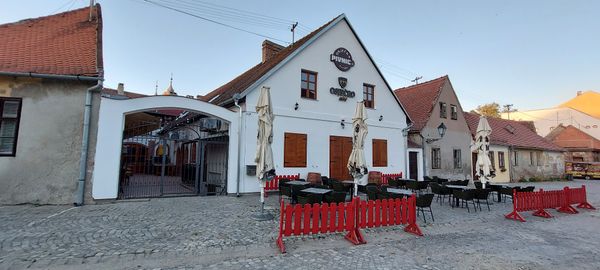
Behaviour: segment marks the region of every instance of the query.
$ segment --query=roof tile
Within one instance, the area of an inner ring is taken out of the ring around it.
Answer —
[[[410,86],[394,90],[394,92],[409,115],[414,124],[411,129],[419,131],[424,127],[429,119],[442,88],[449,79],[447,75],[436,79]]]

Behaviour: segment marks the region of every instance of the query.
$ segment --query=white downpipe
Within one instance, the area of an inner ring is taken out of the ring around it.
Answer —
[[[241,141],[242,133],[242,109],[240,105],[238,103],[239,99],[234,99],[234,103],[235,105],[238,109],[239,116],[238,131],[238,154],[237,161],[238,175],[236,183],[236,196],[239,197],[240,195],[240,183],[242,175],[241,161],[242,149],[242,139]]]

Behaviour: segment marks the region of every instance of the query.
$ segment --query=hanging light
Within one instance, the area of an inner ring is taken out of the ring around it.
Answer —
[[[440,136],[440,138],[443,138],[447,129],[444,123],[442,123],[437,127],[438,131],[438,132]]]

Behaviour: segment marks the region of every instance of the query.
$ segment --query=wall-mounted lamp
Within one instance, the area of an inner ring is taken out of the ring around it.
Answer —
[[[383,115],[380,115],[379,117],[379,121],[382,121],[383,119]]]
[[[294,106],[294,110],[298,110],[299,106],[300,105],[296,102]]]
[[[345,126],[345,121],[346,120],[342,119],[340,124],[342,128],[342,130]]]
[[[436,141],[437,141],[443,138],[447,129],[447,128],[444,123],[441,123],[437,128],[440,138],[436,138],[434,139],[430,138],[426,139],[426,142],[429,143]]]

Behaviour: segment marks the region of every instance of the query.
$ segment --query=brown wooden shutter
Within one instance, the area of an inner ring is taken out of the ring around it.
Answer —
[[[306,167],[307,161],[307,134],[288,133],[284,133],[284,167]]]
[[[379,139],[373,139],[372,143],[373,145],[373,166],[376,167],[387,167],[387,140]]]

